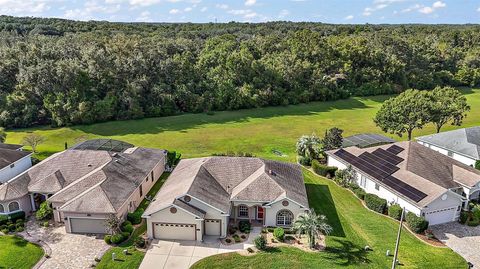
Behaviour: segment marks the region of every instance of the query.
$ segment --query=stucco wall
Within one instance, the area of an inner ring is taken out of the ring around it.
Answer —
[[[348,167],[345,164],[335,158],[331,156],[328,156],[327,158],[327,162],[328,166],[332,166],[336,167],[341,170],[345,169]]]
[[[222,214],[222,212],[212,207],[194,197],[191,197],[191,200],[187,203],[204,211],[205,211],[205,219],[220,219],[222,223],[221,228],[221,237],[225,237],[226,235],[228,224],[228,212],[223,212],[227,214]]]
[[[15,167],[11,168],[10,166],[4,167],[4,168],[0,170],[0,183],[2,183],[7,181],[11,179],[25,171],[32,166],[31,160],[31,156],[29,155],[13,163]]]
[[[25,212],[27,216],[28,215],[29,215],[31,211],[31,206],[30,197],[27,195],[17,199],[4,201],[0,201],[0,204],[2,204],[4,208],[5,212],[3,213],[9,213],[9,209],[8,207],[10,203],[15,201],[19,203],[20,210]]]
[[[194,216],[177,207],[177,213],[170,213],[170,208],[175,206],[171,206],[166,208],[151,215],[147,220],[147,234],[149,238],[153,238],[153,223],[166,223],[189,224],[196,224],[196,229],[197,229],[196,233],[197,241],[201,241],[203,238],[203,220],[196,219]]]
[[[304,214],[307,209],[308,211],[308,208],[303,208],[301,207],[297,204],[293,202],[286,199],[282,199],[282,200],[275,202],[277,203],[272,204],[270,208],[266,208],[264,218],[265,216],[265,226],[276,226],[276,216],[279,210],[285,209],[289,210],[293,213],[294,217],[294,221],[292,223],[295,221],[300,214]],[[289,202],[289,206],[283,206],[282,202],[286,200]]]

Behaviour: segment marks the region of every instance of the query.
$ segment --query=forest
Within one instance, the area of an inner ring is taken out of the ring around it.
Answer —
[[[231,22],[224,24],[113,23],[102,21],[81,22],[58,19],[0,16],[0,126],[12,128],[36,125],[64,126],[122,119],[131,119],[172,115],[188,112],[195,113],[258,107],[286,105],[318,101],[334,100],[356,96],[398,93],[410,88],[426,90],[439,86],[480,86],[480,25],[337,25],[317,23],[274,22],[257,24]]]

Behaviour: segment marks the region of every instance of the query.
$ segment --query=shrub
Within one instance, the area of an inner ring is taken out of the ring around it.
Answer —
[[[478,219],[480,219],[480,204],[479,206],[478,204],[474,206],[472,210],[473,216]]]
[[[469,219],[466,223],[468,226],[475,227],[479,225],[480,224],[480,220],[476,218],[471,218],[473,219]]]
[[[461,224],[465,224],[469,218],[469,214],[470,216],[469,212],[463,211],[462,211],[460,215],[459,221]]]
[[[247,251],[250,253],[253,253],[255,251],[253,249],[249,247],[248,249],[247,247]]]
[[[121,233],[124,238],[125,239],[129,238],[130,234],[129,232],[121,232]]]
[[[7,223],[8,221],[8,215],[0,215],[0,225],[3,225]]]
[[[234,237],[233,238],[236,243],[242,242],[241,241],[240,237],[236,234],[232,236]]]
[[[225,242],[229,244],[230,242],[231,244],[231,240],[232,239],[229,238],[225,239]]]
[[[273,234],[276,239],[280,241],[283,241],[284,239],[285,233],[283,228],[279,227],[277,228],[275,228]]]
[[[240,220],[238,227],[239,225],[239,228],[240,232],[245,233],[249,233],[251,229],[251,225],[249,221],[246,221],[242,220],[241,222]]]
[[[125,239],[123,234],[121,233],[117,233],[119,234],[112,235],[110,239],[111,243],[116,244],[118,244],[124,241]]]
[[[311,166],[315,173],[319,174],[319,175],[331,178],[335,176],[335,173],[337,169],[337,167],[328,166],[320,163],[318,160],[312,160]]]
[[[432,230],[427,229],[424,233],[427,238],[429,239],[433,239],[435,237]]]
[[[306,166],[310,166],[312,161],[309,157],[299,156],[298,158],[298,162],[302,165]]]
[[[140,224],[142,220],[142,215],[144,211],[142,208],[140,208],[135,211],[127,214],[127,220],[132,224],[137,225],[135,224]]]
[[[268,229],[264,228],[261,230],[262,235],[263,234],[264,234],[268,233]]]
[[[122,232],[125,232],[129,234],[130,235],[134,230],[134,228],[132,224],[125,224],[127,225],[122,224],[121,228]]]
[[[24,231],[24,227],[22,226],[17,226],[15,230],[15,232],[23,232]]]
[[[424,217],[420,217],[411,212],[408,212],[406,216],[406,220],[407,224],[412,231],[419,234],[425,231],[428,227],[428,221],[426,221]]]
[[[49,225],[49,221],[44,221],[42,225],[44,226],[42,227],[49,227],[50,223]]]
[[[37,220],[47,220],[52,218],[53,214],[53,210],[50,205],[47,201],[45,201],[41,203],[41,204],[35,215]]]
[[[14,222],[20,219],[23,220],[24,220],[26,215],[24,211],[17,211],[19,212],[15,212],[8,215],[9,221],[10,219],[13,223]]]
[[[267,231],[271,233],[273,233],[275,228],[273,227],[267,227]]]
[[[388,209],[388,215],[393,218],[399,220],[400,220],[402,212],[402,208],[397,204],[392,204]]]
[[[246,236],[244,235],[239,236],[243,239],[246,239]]]
[[[364,200],[367,207],[372,210],[383,214],[386,211],[387,207],[387,202],[386,200],[379,197],[377,195],[371,194],[367,193],[369,194],[365,194]]]
[[[265,250],[267,246],[267,241],[265,236],[261,235],[259,236],[257,236],[254,240],[255,247],[260,250]]]
[[[105,243],[110,244],[111,244],[111,235],[105,235],[104,238]]]
[[[145,248],[146,245],[145,240],[145,239],[141,237],[136,237],[134,240],[134,245],[139,248]]]
[[[9,229],[7,228],[3,228],[5,229],[1,229],[0,231],[5,234],[8,234],[9,233]]]
[[[359,188],[354,189],[352,190],[353,192],[359,199],[364,200],[365,198],[366,193],[363,189]]]
[[[14,232],[16,228],[15,224],[12,224],[12,223],[8,225],[8,228],[9,232]]]
[[[231,225],[228,229],[229,234],[233,234],[237,231],[237,227],[232,226]]]
[[[477,160],[475,163],[475,168],[479,170],[480,170],[480,160]]]

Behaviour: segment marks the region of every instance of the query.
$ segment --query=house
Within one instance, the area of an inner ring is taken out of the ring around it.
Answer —
[[[53,155],[14,178],[0,185],[0,212],[4,214],[20,211],[24,211],[27,215],[39,208],[40,204],[46,200],[50,201],[54,211],[54,220],[59,223],[65,223],[66,232],[100,234],[105,233],[105,221],[111,213],[122,219],[125,218],[128,212],[133,212],[165,169],[166,151],[162,150],[137,147],[124,142],[106,139],[97,139],[83,142],[74,147]]]
[[[22,151],[22,145],[0,143],[0,184],[1,184],[9,180],[23,172],[32,166],[31,157],[32,153],[27,151]]]
[[[363,148],[382,145],[387,144],[395,143],[396,141],[393,139],[382,135],[376,134],[365,133],[363,134],[358,134],[343,138],[342,146],[343,148],[347,147],[354,146],[361,148]]]
[[[408,211],[424,217],[433,225],[457,220],[463,207],[467,206],[469,200],[478,199],[480,191],[480,171],[415,142],[397,142],[397,143],[361,149],[357,147],[351,147],[328,151],[328,165],[344,169],[350,166],[356,171],[355,182],[368,193],[372,193],[387,200],[390,204],[398,204]]]
[[[164,184],[144,213],[143,217],[147,219],[147,233],[149,238],[165,239],[202,240],[204,235],[222,237],[226,237],[228,225],[234,225],[241,220],[250,221],[253,225],[266,226],[278,226],[287,227],[291,226],[299,215],[309,211],[309,206],[301,169],[298,165],[255,158],[239,157],[208,157],[182,160]]]
[[[439,152],[472,167],[475,165],[476,161],[480,160],[480,125],[475,127],[467,128],[450,131],[419,137],[416,140],[423,145]]]

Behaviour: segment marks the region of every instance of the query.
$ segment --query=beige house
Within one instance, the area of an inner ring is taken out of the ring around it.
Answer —
[[[299,215],[309,211],[309,206],[301,169],[298,165],[255,158],[233,157],[209,157],[182,160],[175,169],[144,213],[144,217],[147,221],[147,233],[150,238],[165,239],[202,240],[204,235],[226,237],[228,225],[232,225],[241,220],[250,221],[253,225],[290,227]]]
[[[128,212],[133,212],[163,172],[165,168],[166,151],[162,150],[136,147],[124,142],[106,139],[97,139],[83,142],[69,149],[53,155],[4,184],[0,185],[0,204],[18,204],[16,211],[24,211],[27,215],[37,210],[42,202],[46,200],[50,201],[54,210],[54,218],[56,222],[65,223],[66,232],[77,233],[89,233],[100,234],[106,232],[105,221],[110,214],[115,214],[120,218],[125,218]]]

